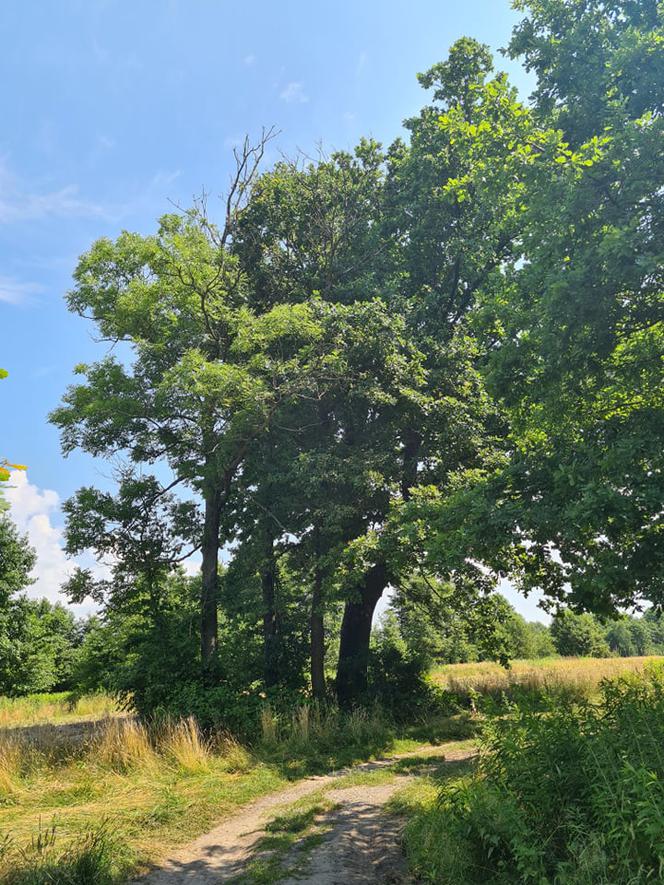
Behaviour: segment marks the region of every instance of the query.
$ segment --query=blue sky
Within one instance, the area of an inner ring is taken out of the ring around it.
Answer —
[[[53,596],[67,564],[59,551],[61,519],[59,503],[83,483],[106,483],[107,468],[80,454],[61,458],[57,433],[45,420],[71,379],[73,365],[98,358],[104,350],[91,339],[92,328],[67,312],[63,299],[79,254],[101,235],[115,236],[122,229],[151,232],[156,218],[174,202],[186,206],[203,189],[214,195],[223,191],[229,173],[232,147],[246,134],[274,124],[281,131],[267,162],[284,153],[350,147],[364,134],[388,142],[399,134],[401,121],[419,108],[425,97],[414,76],[445,56],[452,41],[467,33],[497,49],[506,44],[517,17],[506,0],[380,0],[334,0],[231,3],[226,0],[61,0],[57,3],[2,3],[0,9],[1,56],[0,203],[0,363],[11,375],[2,385],[2,454],[29,465],[28,476],[18,478],[11,496],[15,517],[37,545],[42,561],[35,590]],[[497,66],[508,71],[525,97],[531,84],[524,72],[501,57]],[[518,604],[527,615],[536,614],[532,603]]]

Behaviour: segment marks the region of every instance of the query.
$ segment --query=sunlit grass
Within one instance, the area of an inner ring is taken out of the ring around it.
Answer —
[[[14,864],[22,852],[29,852],[36,835],[54,826],[56,838],[48,856],[72,863],[98,845],[91,836],[101,824],[122,850],[123,869],[143,870],[257,797],[280,789],[295,779],[377,757],[414,749],[427,739],[396,734],[379,710],[347,715],[334,709],[299,710],[280,719],[272,714],[265,716],[265,739],[250,749],[224,733],[202,734],[194,720],[142,724],[129,717],[106,717],[81,730],[67,724],[0,730],[0,833],[12,842],[4,862]],[[0,852],[0,882],[7,875]]]
[[[562,687],[576,688],[581,693],[592,692],[603,679],[615,677],[627,672],[641,671],[647,666],[664,662],[664,656],[646,656],[645,657],[579,658],[555,657],[530,660],[514,660],[509,670],[494,662],[484,662],[442,665],[432,671],[431,678],[438,685],[454,693],[465,694],[471,690],[483,695],[495,695],[516,687],[532,690]]]
[[[42,724],[57,724],[99,719],[119,713],[117,702],[111,697],[104,694],[85,695],[79,698],[74,697],[68,692],[48,694],[35,694],[19,698],[0,697],[0,728],[18,727]]]

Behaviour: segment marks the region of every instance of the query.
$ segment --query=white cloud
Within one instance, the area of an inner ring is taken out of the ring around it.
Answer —
[[[22,282],[12,277],[8,277],[0,276],[0,302],[16,305],[29,301],[31,297],[44,289],[37,284],[28,282]]]
[[[243,60],[245,65],[250,66],[251,66],[255,63],[256,59],[255,55],[250,53],[250,54],[246,55]]]
[[[41,192],[24,185],[10,169],[5,158],[0,158],[0,224],[29,220],[37,220],[48,217],[102,217],[105,213],[99,205],[81,198],[76,185],[70,184],[56,190]]]
[[[304,90],[302,83],[294,81],[287,84],[280,94],[280,98],[287,103],[305,103],[309,100]]]
[[[63,549],[63,530],[52,522],[53,516],[59,511],[60,499],[55,490],[41,489],[29,482],[25,472],[17,471],[12,473],[4,496],[10,507],[9,514],[21,533],[27,534],[30,543],[36,551],[37,561],[32,576],[36,581],[26,591],[31,598],[46,598],[53,602],[67,602],[60,592],[62,585],[72,573],[75,563],[67,558]],[[90,612],[94,607],[90,604],[72,607],[77,613]],[[94,563],[93,569],[101,576],[104,568]]]

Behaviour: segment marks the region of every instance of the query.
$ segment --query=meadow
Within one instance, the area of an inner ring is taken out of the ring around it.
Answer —
[[[434,669],[431,679],[440,686],[441,713],[415,725],[397,727],[377,709],[344,715],[334,708],[301,707],[288,717],[278,716],[266,706],[261,719],[261,735],[250,747],[224,732],[201,732],[193,718],[143,724],[124,714],[106,694],[73,700],[63,695],[42,695],[0,701],[3,725],[0,734],[0,880],[23,885],[52,880],[38,877],[50,866],[58,872],[87,862],[97,870],[91,882],[120,882],[136,871],[145,869],[254,798],[277,791],[300,778],[372,758],[407,751],[428,742],[469,738],[486,717],[461,708],[468,698],[491,698],[510,686],[538,690],[567,686],[575,696],[594,697],[603,678],[642,670],[661,658],[559,659],[514,662],[510,671],[491,663],[453,665]],[[429,782],[405,810],[418,814],[437,791]]]
[[[0,697],[0,729],[44,724],[53,725],[94,721],[111,716],[120,715],[120,710],[116,700],[107,694],[101,693],[80,696],[74,695],[70,692],[40,693],[14,698]]]
[[[483,697],[496,696],[516,690],[539,691],[562,689],[576,692],[581,696],[592,694],[604,679],[642,670],[647,666],[664,660],[663,656],[652,656],[599,658],[591,657],[552,657],[528,660],[513,660],[508,669],[495,662],[489,661],[441,665],[432,670],[431,679],[438,686],[454,694],[463,695],[474,692]]]

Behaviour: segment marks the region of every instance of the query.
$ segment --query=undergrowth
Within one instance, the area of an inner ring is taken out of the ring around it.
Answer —
[[[664,880],[664,679],[661,669],[651,669],[643,675],[630,674],[602,684],[598,701],[553,705],[545,712],[527,705],[491,719],[485,729],[477,772],[455,780],[411,810],[412,815],[405,832],[405,844],[412,867],[424,882],[454,885],[529,883],[542,885],[640,885]]]

